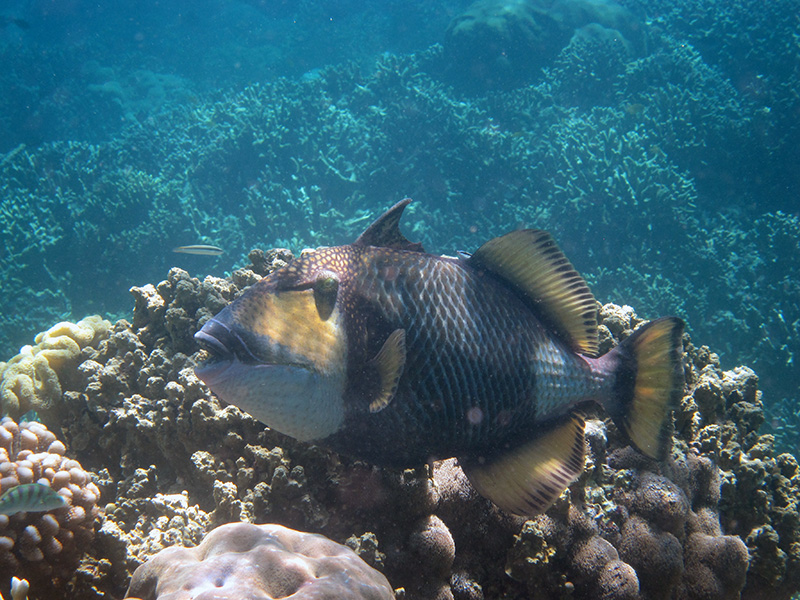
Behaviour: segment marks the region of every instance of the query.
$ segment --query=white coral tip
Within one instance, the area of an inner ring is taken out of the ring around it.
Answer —
[[[27,595],[29,588],[29,582],[25,579],[19,579],[15,577],[12,577],[11,582],[11,596],[12,600],[27,600]]]

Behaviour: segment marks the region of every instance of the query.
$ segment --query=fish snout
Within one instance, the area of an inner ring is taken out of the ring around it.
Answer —
[[[238,360],[246,363],[259,362],[259,360],[239,334],[227,325],[215,318],[211,318],[206,323],[194,336],[195,340],[211,354],[211,361],[217,362]]]

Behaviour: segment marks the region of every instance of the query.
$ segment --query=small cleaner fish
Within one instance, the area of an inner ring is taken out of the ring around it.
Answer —
[[[197,244],[193,245],[186,245],[173,248],[172,252],[192,255],[211,256],[219,256],[224,253],[223,249],[212,245]]]
[[[204,325],[194,337],[210,352],[210,359],[195,372],[221,400],[234,404],[277,431],[379,465],[407,467],[454,456],[477,491],[508,512],[528,516],[544,512],[584,469],[584,421],[581,410],[590,403],[599,403],[635,446],[649,457],[664,458],[671,443],[671,411],[683,390],[681,319],[665,317],[642,326],[613,350],[598,358],[597,306],[591,292],[548,233],[540,230],[518,230],[486,242],[474,254],[451,257],[425,254],[420,244],[408,241],[399,230],[400,216],[410,200],[403,200],[380,217],[351,245],[311,250],[258,282]]]
[[[8,490],[0,496],[0,514],[9,516],[23,512],[45,512],[66,506],[65,498],[47,485],[35,483],[18,485]]]

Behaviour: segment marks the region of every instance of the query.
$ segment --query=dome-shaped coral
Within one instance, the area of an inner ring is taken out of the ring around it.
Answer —
[[[65,457],[65,446],[42,423],[26,422],[18,424],[6,416],[0,423],[0,494],[21,484],[36,483],[49,486],[66,498],[67,506],[47,512],[25,512],[9,516],[0,514],[0,579],[5,580],[12,575],[27,577],[35,593],[42,595],[42,585],[53,585],[72,577],[80,557],[87,549],[93,538],[93,528],[100,491],[77,461]]]
[[[445,36],[445,51],[448,64],[453,67],[452,79],[464,85],[481,85],[488,89],[500,87],[512,87],[526,81],[543,66],[549,62],[568,41],[571,33],[565,30],[536,3],[529,0],[479,0],[451,22]]]
[[[469,88],[490,89],[509,88],[528,83],[542,68],[550,63],[575,35],[585,38],[608,38],[619,42],[631,53],[640,52],[644,47],[643,27],[631,12],[611,0],[560,0],[556,1],[526,0],[478,0],[451,21],[445,36],[444,47],[450,78],[457,85]]]
[[[185,600],[198,597],[205,590],[213,591],[213,597],[219,600],[240,600],[244,598],[285,598],[331,600],[346,598],[354,600],[388,600],[394,597],[391,586],[382,574],[370,567],[348,548],[319,535],[295,531],[278,525],[236,523],[221,526],[208,534],[197,548],[167,548],[136,570],[126,596],[150,600],[162,599]]]

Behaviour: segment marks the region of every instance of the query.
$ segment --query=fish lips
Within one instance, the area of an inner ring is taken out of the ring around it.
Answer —
[[[195,340],[210,353],[210,357],[195,368],[195,374],[211,388],[233,378],[246,376],[251,377],[255,368],[265,376],[271,371],[281,375],[284,371],[298,373],[309,370],[299,365],[288,365],[270,361],[256,355],[250,348],[248,344],[236,330],[216,318],[211,318],[194,336]]]
[[[242,367],[247,364],[251,365],[264,364],[252,352],[244,340],[231,328],[215,318],[211,318],[194,336],[195,340],[210,353],[210,358],[195,368],[196,375],[209,386],[236,375],[236,366]]]
[[[246,378],[251,379],[255,370],[259,370],[266,375],[271,370],[277,371],[283,368],[279,365],[273,365],[264,363],[260,364],[250,364],[244,363],[235,357],[227,359],[213,358],[195,367],[195,375],[214,391],[223,387],[228,381]]]

